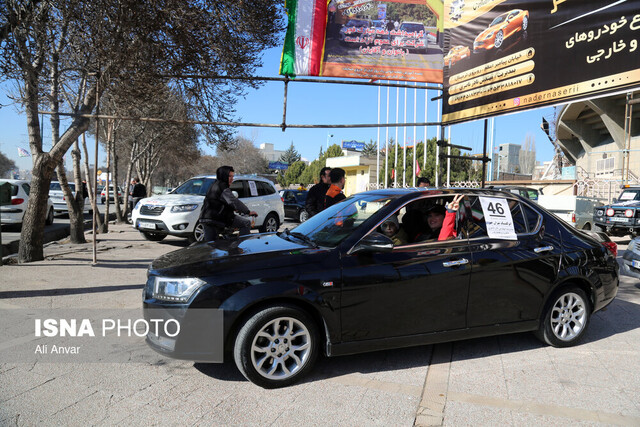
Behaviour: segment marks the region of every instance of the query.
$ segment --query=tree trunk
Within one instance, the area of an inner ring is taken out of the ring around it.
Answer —
[[[80,166],[80,160],[81,156],[78,144],[78,140],[76,139],[72,153],[74,178],[76,191],[74,203],[74,209],[73,221],[70,213],[70,239],[72,243],[86,243],[84,232],[84,196]]]
[[[120,224],[124,222],[123,216],[117,190],[119,181],[118,176],[118,167],[117,169],[118,157],[115,148],[115,129],[111,134],[111,138],[108,142],[108,147],[111,152],[111,159],[112,157],[111,168],[112,176],[114,184],[114,201],[116,213],[116,223]]]
[[[106,169],[107,169],[105,185],[105,208],[104,221],[100,230],[101,233],[108,233],[109,215],[109,201],[110,193],[109,188],[110,182],[109,178],[110,164],[110,156],[111,150],[109,149],[110,131],[110,126],[107,129],[107,154]],[[117,198],[117,189],[115,189],[116,195]]]

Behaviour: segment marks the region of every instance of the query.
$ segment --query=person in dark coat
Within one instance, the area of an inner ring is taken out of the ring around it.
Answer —
[[[132,212],[136,205],[139,201],[147,196],[146,187],[140,182],[138,177],[134,177],[131,182],[130,189],[130,196],[129,194],[130,202],[130,211]]]
[[[222,166],[216,170],[217,179],[210,187],[205,197],[199,221],[203,225],[204,231],[204,241],[209,241],[214,240],[217,236],[218,223],[228,227],[239,228],[239,235],[246,235],[250,233],[251,227],[251,220],[245,217],[236,214],[236,212],[252,216],[257,216],[256,211],[250,211],[248,207],[237,198],[233,194],[229,187],[233,181],[234,173],[234,169],[230,166]]]
[[[341,168],[333,168],[330,173],[331,184],[325,195],[324,200],[324,207],[325,209],[337,203],[342,200],[347,199],[343,191],[346,181],[346,172]]]
[[[320,181],[309,190],[305,204],[305,209],[309,215],[311,217],[324,209],[324,197],[330,186],[330,174],[331,168],[327,167],[323,167],[320,172]]]

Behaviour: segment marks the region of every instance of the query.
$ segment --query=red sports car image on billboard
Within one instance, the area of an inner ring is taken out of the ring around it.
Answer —
[[[498,16],[490,23],[489,27],[484,30],[475,38],[474,45],[474,54],[483,51],[487,51],[494,48],[499,49],[507,38],[520,31],[526,31],[528,26],[529,16],[529,12],[525,10],[515,9]]]

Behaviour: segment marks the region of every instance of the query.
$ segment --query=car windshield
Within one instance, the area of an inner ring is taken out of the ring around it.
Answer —
[[[400,30],[408,32],[417,32],[424,31],[424,27],[422,24],[410,23],[404,23],[400,26]]]
[[[620,202],[621,201],[640,200],[640,191],[623,191],[619,198]]]
[[[493,20],[489,26],[490,27],[497,25],[503,22],[506,18],[508,14],[505,13],[505,14],[500,15]]]
[[[209,188],[216,179],[210,178],[192,178],[181,185],[174,190],[171,194],[179,194],[200,195],[205,196]]]
[[[351,20],[346,24],[348,28],[349,27],[363,27],[368,26],[368,22],[364,20]]]
[[[352,196],[341,202],[328,208],[312,217],[295,228],[294,231],[305,235],[314,243],[319,246],[332,247],[336,246],[349,236],[368,219],[393,200],[397,196],[382,196],[374,194],[360,194]]]
[[[57,191],[62,191],[61,184],[58,182],[52,182],[50,185],[50,190]],[[72,192],[75,191],[75,183],[73,183],[69,182],[68,184],[70,189]]]

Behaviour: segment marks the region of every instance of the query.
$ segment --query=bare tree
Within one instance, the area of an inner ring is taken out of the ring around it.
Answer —
[[[525,138],[525,140],[519,153],[520,172],[524,174],[531,175],[533,174],[535,167],[536,152],[535,145],[535,139],[532,134],[528,133]]]
[[[254,142],[243,136],[239,136],[225,149],[218,149],[217,156],[220,166],[225,165],[232,166],[237,174],[266,173],[268,170],[268,162],[259,149],[254,144]]]
[[[133,75],[151,80],[180,74],[250,76],[260,64],[259,56],[264,49],[275,45],[283,25],[282,4],[264,0],[241,2],[233,0],[165,0],[160,8],[156,3],[133,0],[3,0],[0,6],[0,75],[18,83],[21,89],[20,100],[26,112],[29,142],[33,164],[31,194],[24,219],[19,250],[19,262],[28,262],[43,259],[42,247],[48,190],[53,173],[64,155],[89,125],[96,102],[116,81],[125,81]],[[251,83],[242,80],[222,81],[203,78],[174,80],[174,84],[180,87],[198,116],[211,120],[229,120],[233,117],[235,101]],[[81,80],[88,83],[81,101],[73,112],[77,114],[47,153],[43,150],[38,113],[44,99],[42,87],[51,87],[54,80],[65,81],[70,85],[80,86]],[[229,129],[211,125],[204,130],[210,143],[226,144],[229,139]],[[65,64],[56,73],[50,69],[54,63]]]

